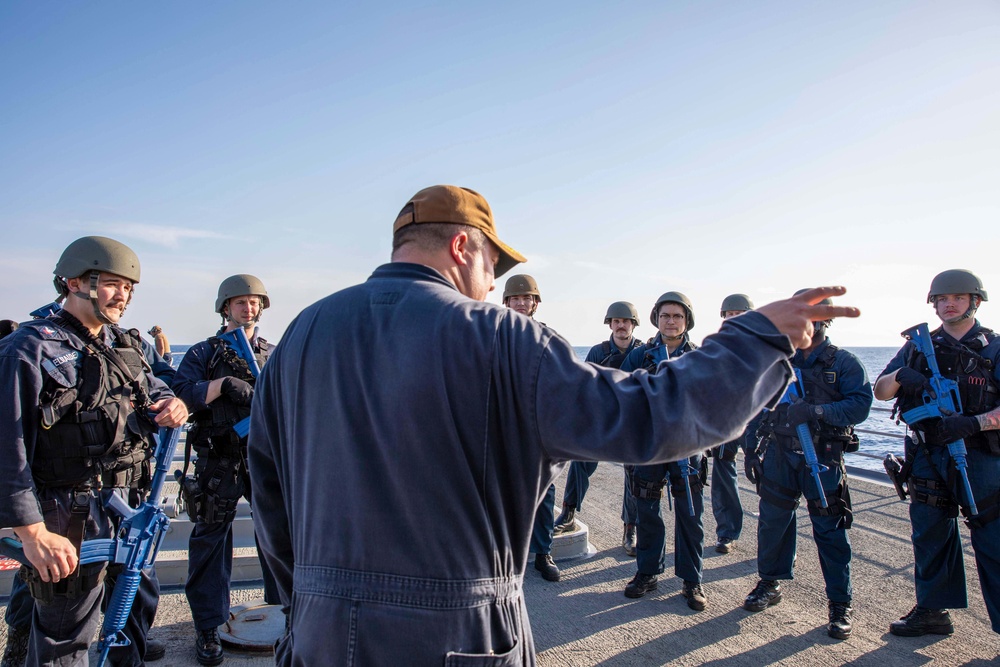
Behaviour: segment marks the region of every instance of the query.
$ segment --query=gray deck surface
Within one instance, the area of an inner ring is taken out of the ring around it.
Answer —
[[[746,518],[745,532],[735,551],[725,556],[714,553],[714,519],[706,513],[705,589],[710,607],[700,614],[689,610],[679,594],[681,582],[673,576],[671,554],[658,591],[636,601],[623,597],[622,589],[635,572],[635,562],[621,551],[620,499],[623,471],[619,465],[601,463],[594,477],[580,517],[590,525],[590,540],[598,552],[591,559],[561,562],[563,577],[559,583],[544,582],[529,565],[524,585],[540,666],[723,665],[845,665],[888,667],[916,665],[998,665],[1000,637],[992,632],[980,593],[967,530],[963,526],[970,608],[952,612],[957,634],[949,637],[898,638],[888,633],[888,624],[913,607],[912,556],[906,508],[889,486],[852,478],[852,492],[856,517],[851,533],[854,548],[855,636],[841,643],[826,636],[827,611],[822,579],[806,511],[799,508],[799,549],[795,581],[783,583],[784,601],[761,613],[751,614],[740,609],[743,599],[756,583],[756,498],[745,479],[740,478]],[[183,592],[176,589],[164,592],[153,636],[168,642],[168,657],[155,664],[165,667],[196,665],[193,649],[193,628]],[[271,665],[273,658],[227,653],[226,665]],[[234,604],[262,596],[261,588],[243,587],[233,591]],[[672,514],[664,510],[668,524],[668,552],[672,552]],[[461,545],[456,545],[455,558],[461,558]]]

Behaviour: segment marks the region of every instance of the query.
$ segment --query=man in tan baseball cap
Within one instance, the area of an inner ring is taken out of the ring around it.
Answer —
[[[826,288],[737,317],[680,364],[660,364],[657,372],[629,374],[580,361],[569,343],[538,322],[485,300],[500,274],[525,258],[498,240],[489,206],[476,192],[450,186],[435,186],[415,194],[395,220],[391,261],[376,268],[365,282],[340,290],[307,307],[290,325],[256,382],[247,450],[257,536],[284,602],[295,600],[286,635],[276,647],[275,664],[535,664],[536,658],[522,585],[536,509],[566,460],[609,460],[637,464],[675,461],[734,438],[769,399],[783,391],[789,377],[788,359],[812,328],[811,321],[858,313],[852,308],[810,305],[844,289]]]
[[[410,224],[436,223],[462,224],[479,230],[500,250],[500,257],[493,276],[498,278],[518,263],[527,261],[524,256],[499,239],[490,206],[483,196],[472,189],[449,185],[437,185],[420,190],[405,205],[397,217],[393,227],[394,237],[402,229]],[[394,251],[397,245],[394,241]]]

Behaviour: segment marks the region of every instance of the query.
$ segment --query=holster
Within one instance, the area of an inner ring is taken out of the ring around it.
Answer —
[[[67,577],[55,583],[43,581],[36,570],[28,566],[22,565],[18,575],[21,580],[27,584],[30,594],[40,604],[49,604],[56,596],[74,599],[92,590],[103,583],[106,572],[105,563],[90,563],[79,567]]]

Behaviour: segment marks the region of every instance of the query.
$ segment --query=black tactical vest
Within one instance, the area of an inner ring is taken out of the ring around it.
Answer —
[[[216,455],[238,455],[241,446],[245,446],[245,439],[241,440],[233,430],[233,426],[249,416],[251,411],[249,406],[238,405],[224,393],[206,408],[194,414],[194,424],[188,436],[192,446],[203,456],[207,449]],[[232,376],[254,386],[255,379],[247,362],[224,340],[217,337],[207,339],[213,350],[208,366],[208,381]],[[258,366],[262,368],[270,354],[270,346],[264,338],[257,337],[257,348],[254,353]]]
[[[85,346],[79,357],[76,386],[65,387],[50,376],[45,380],[40,398],[41,423],[37,438],[37,449],[32,462],[32,473],[39,486],[57,487],[76,486],[88,483],[109,486],[125,486],[126,478],[113,473],[128,470],[151,457],[154,447],[151,435],[158,430],[146,412],[149,404],[147,372],[149,368],[143,355],[138,331],[110,327],[113,339],[111,348],[90,335],[76,319],[64,312],[51,318],[52,323],[80,337]]]
[[[639,367],[653,372],[659,363],[652,355],[652,350],[660,346],[658,334],[655,334],[643,347],[645,352]],[[672,353],[668,353],[667,359],[672,359],[699,348],[696,344],[686,339],[683,344]]]
[[[805,402],[812,404],[826,404],[842,400],[843,396],[838,388],[839,378],[833,368],[838,347],[830,344],[823,351],[812,366],[808,368],[800,368]],[[761,435],[773,433],[780,444],[797,449],[798,441],[795,427],[789,425],[787,419],[788,404],[779,404],[775,409],[765,413],[762,423],[758,430]],[[855,451],[854,445],[853,426],[835,426],[821,420],[818,430],[814,429],[814,439],[820,444],[840,443],[842,450]]]
[[[965,343],[954,343],[942,336],[939,328],[931,336],[939,369],[943,376],[957,383],[962,406],[962,413],[966,415],[978,415],[992,410],[1000,404],[1000,387],[993,376],[994,366],[992,361],[978,354],[998,335],[989,329],[980,328],[981,335]],[[978,433],[965,439],[967,447],[984,449],[1000,455],[1000,431],[991,430]],[[910,427],[920,432],[924,441],[931,445],[948,444],[937,437],[937,419],[928,419]],[[914,347],[907,361],[908,366],[917,370],[929,378],[931,374],[926,357]],[[900,395],[895,408],[901,414],[922,404],[920,396]]]
[[[598,363],[600,366],[620,369],[625,359],[630,352],[641,345],[634,337],[627,350],[623,352],[618,350],[617,346],[612,345],[609,341],[603,341],[601,345],[602,358]]]

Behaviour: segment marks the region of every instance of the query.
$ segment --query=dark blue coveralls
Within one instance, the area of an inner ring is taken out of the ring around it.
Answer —
[[[564,505],[579,511],[582,507],[583,500],[589,488],[589,479],[596,470],[598,462],[573,461],[569,466],[563,500]],[[622,519],[624,524],[635,524],[637,520],[635,500],[631,486],[631,466],[625,466],[622,508]],[[620,353],[612,335],[608,342],[595,345],[589,351],[585,361],[608,367],[620,367],[620,362],[617,366],[608,363],[610,350],[611,356]],[[625,352],[625,355],[644,344],[633,336]]]
[[[379,267],[365,283],[342,290],[305,309],[290,325],[257,382],[251,418],[249,460],[254,492],[254,519],[262,549],[277,580],[283,602],[289,605],[290,633],[279,644],[274,661],[279,665],[535,665],[535,649],[522,589],[531,528],[538,503],[567,460],[606,460],[637,464],[681,458],[736,437],[748,420],[785,385],[790,344],[762,314],[749,313],[726,323],[695,352],[650,372],[627,373],[580,362],[569,343],[550,330],[499,306],[466,298],[435,269],[400,261]],[[401,340],[416,342],[421,354],[392,354]],[[356,539],[374,526],[392,526],[375,540]]]
[[[962,483],[954,473],[947,447],[940,445],[922,446],[909,441],[907,455],[914,458],[910,484],[911,502],[909,507],[915,563],[914,574],[917,605],[932,609],[958,609],[968,607],[968,602],[961,534],[958,524],[955,498],[964,499],[964,491],[957,490]],[[997,520],[1000,497],[1000,450],[992,451],[979,440],[988,433],[981,433],[967,439],[967,474],[979,512],[978,521],[969,521],[970,535],[982,592],[994,632],[1000,633],[1000,524]],[[996,401],[996,387],[1000,387],[1000,338],[977,322],[959,342],[941,329],[932,333],[936,354],[941,365],[943,347],[965,346],[992,363],[992,380],[996,383],[991,394]],[[906,365],[917,348],[908,341],[890,362],[880,376],[892,373]],[[935,484],[944,483],[948,490],[915,488],[914,477]],[[925,499],[948,498],[936,505],[920,500],[916,491]],[[958,378],[942,366],[941,373],[950,379]],[[989,438],[996,443],[996,431],[989,433]]]
[[[223,352],[234,354],[225,341],[215,338],[197,343],[187,351],[178,369],[172,388],[187,405],[194,418],[195,426],[188,433],[189,444],[199,452],[195,467],[195,479],[204,494],[210,485],[218,485],[212,492],[221,500],[232,505],[232,509],[226,517],[216,515],[191,517],[195,524],[189,539],[189,564],[185,592],[190,606],[195,627],[198,632],[218,627],[229,619],[233,548],[232,524],[239,497],[251,497],[245,459],[245,439],[237,439],[231,428],[239,419],[226,417],[216,418],[213,413],[232,401],[223,394],[210,405],[205,402],[210,382],[217,378],[235,375],[235,371],[226,363]],[[265,602],[276,605],[279,600],[273,577],[265,561],[261,558]],[[260,366],[264,365],[274,346],[255,336],[250,341]]]
[[[687,462],[698,473],[690,478],[694,516],[690,513],[682,471],[681,462],[635,466],[633,473],[633,488],[637,493],[641,486],[657,485],[668,478],[674,498],[675,512],[674,530],[675,572],[683,581],[701,583],[702,579],[704,540],[703,515],[704,509],[701,470],[706,457],[702,452],[689,458]],[[655,575],[665,572],[665,526],[661,511],[661,499],[636,497],[637,515],[637,569],[640,574]],[[669,358],[676,359],[685,353],[697,349],[685,332],[683,343],[668,355],[659,333],[653,341],[635,349],[626,358],[621,368],[624,372],[639,369],[654,370],[659,362]]]
[[[793,366],[801,369],[806,385],[806,402],[823,406],[824,414],[818,433],[813,429],[813,437],[819,461],[828,468],[820,477],[829,508],[824,511],[818,503],[819,493],[796,436],[787,434],[781,425],[788,405],[781,405],[774,411],[764,416],[761,428],[762,472],[759,489],[758,572],[762,580],[792,580],[796,549],[796,509],[801,495],[807,500],[815,540],[825,581],[828,601],[850,603],[852,598],[851,567],[852,550],[847,530],[851,523],[850,501],[842,454],[847,439],[834,435],[867,419],[874,397],[865,368],[854,354],[837,348],[831,359],[826,351],[832,345],[827,338],[807,358],[798,350],[793,358]],[[810,377],[824,385],[825,391],[811,390]],[[771,427],[772,419],[778,424],[779,434]],[[831,401],[831,392],[841,397]]]
[[[10,400],[0,401],[0,526],[23,526],[44,521],[48,529],[66,535],[74,488],[43,486],[37,490],[32,473],[32,462],[39,456],[49,458],[39,448],[38,435],[42,422],[40,403],[60,387],[76,387],[88,347],[74,331],[50,320],[41,319],[26,323],[0,343],[0,383],[13,389]],[[106,574],[104,584],[82,592],[74,598],[57,595],[48,603],[34,603],[25,585],[16,578],[6,616],[8,623],[17,628],[30,612],[31,636],[27,663],[75,664],[86,659],[87,651],[100,623],[100,611],[112,589],[114,575]],[[159,585],[153,570],[143,574],[124,632],[131,642],[130,646],[112,649],[108,657],[113,664],[127,666],[143,664],[147,633],[154,620],[159,594]],[[117,488],[105,483],[102,491],[91,491],[90,513],[85,525],[84,539],[111,537],[112,523],[103,500],[110,494],[118,494],[136,507],[144,495],[141,488]],[[142,378],[152,402],[174,395],[161,380],[146,372]],[[101,336],[106,346],[114,343],[110,328],[105,326]],[[153,441],[149,438],[146,448],[152,453]],[[99,568],[84,565],[87,574]]]

